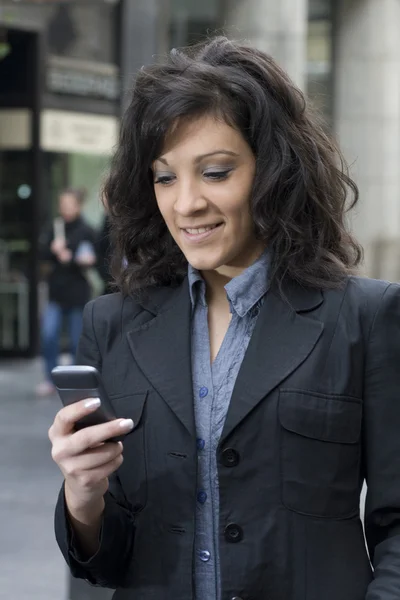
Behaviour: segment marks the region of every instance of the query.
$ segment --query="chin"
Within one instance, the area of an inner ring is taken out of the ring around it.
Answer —
[[[188,260],[189,264],[194,268],[199,271],[212,271],[217,269],[221,266],[220,263],[217,263],[205,260]]]
[[[215,257],[207,256],[205,251],[203,256],[201,256],[201,253],[192,253],[190,252],[185,254],[187,260],[191,266],[199,271],[212,271],[217,269],[224,265],[224,262],[221,258],[220,260]]]

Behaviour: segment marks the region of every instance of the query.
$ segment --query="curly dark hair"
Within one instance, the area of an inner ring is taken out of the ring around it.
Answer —
[[[104,190],[112,224],[115,253],[114,278],[124,294],[134,294],[152,286],[175,285],[182,281],[187,271],[187,261],[169,232],[156,203],[151,165],[161,152],[166,135],[179,120],[196,118],[210,114],[239,130],[253,151],[256,159],[256,169],[251,200],[251,209],[256,234],[271,250],[272,267],[269,277],[281,283],[287,275],[305,287],[327,288],[337,286],[355,269],[362,257],[362,250],[346,228],[346,210],[354,206],[358,198],[357,186],[348,176],[345,161],[332,139],[327,135],[321,119],[308,106],[302,93],[270,56],[258,50],[221,37],[181,50],[172,50],[165,62],[143,67],[137,75],[130,104],[123,117],[119,143]]]

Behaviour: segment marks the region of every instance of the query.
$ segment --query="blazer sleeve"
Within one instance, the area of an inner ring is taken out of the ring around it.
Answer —
[[[374,570],[374,579],[368,589],[366,600],[398,600],[400,593],[400,285],[392,284],[386,288],[371,327],[366,356],[364,391],[364,450],[367,491],[365,518],[365,532],[371,560]]]
[[[87,560],[83,560],[79,554],[68,518],[65,502],[64,484],[60,492],[55,512],[55,528],[56,540],[73,576],[77,578],[84,579],[93,585],[112,588],[123,586],[126,572],[127,573],[133,552],[134,536],[134,518],[124,494],[117,475],[113,474],[109,479],[109,489],[105,495],[105,507],[102,523],[99,548],[96,554]],[[83,328],[77,354],[77,364],[94,366],[101,372],[101,358],[94,330],[93,319],[93,311],[96,301],[92,301],[85,307],[83,319]]]

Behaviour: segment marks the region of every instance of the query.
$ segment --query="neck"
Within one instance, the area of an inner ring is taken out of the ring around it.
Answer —
[[[215,270],[205,271],[201,272],[202,276],[206,283],[206,287],[207,303],[219,304],[227,301],[226,294],[224,287],[232,279],[238,276],[256,261],[261,255],[265,248],[261,246],[255,250],[251,256],[247,257],[247,260],[242,260],[240,265],[224,265]]]
[[[224,287],[231,279],[228,275],[222,274],[215,270],[209,271],[202,272],[202,276],[206,283],[206,294],[207,304],[219,305],[222,304],[227,303],[227,299],[226,294]]]

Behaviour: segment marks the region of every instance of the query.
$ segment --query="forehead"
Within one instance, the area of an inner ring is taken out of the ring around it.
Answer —
[[[78,203],[78,200],[74,194],[69,193],[65,193],[60,195],[60,202],[65,203],[69,203],[67,204],[74,203]]]
[[[210,153],[221,149],[230,150],[238,153],[242,152],[246,149],[247,144],[240,132],[223,121],[212,116],[207,116],[175,123],[167,135],[164,141],[160,156],[165,158],[183,154],[186,157]]]

